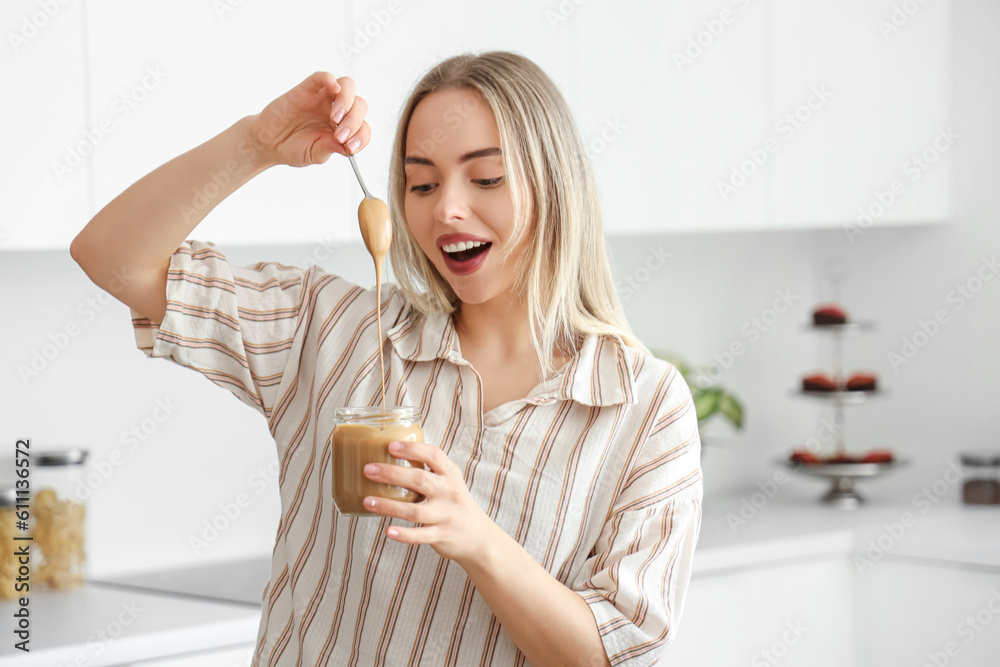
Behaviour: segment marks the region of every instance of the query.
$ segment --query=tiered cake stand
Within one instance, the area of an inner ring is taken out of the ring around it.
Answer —
[[[787,459],[780,462],[799,473],[830,479],[832,488],[821,498],[823,502],[845,509],[855,509],[864,501],[855,489],[855,479],[878,477],[895,468],[905,465],[904,461],[894,460],[890,462],[856,462],[801,463]],[[846,456],[844,437],[844,407],[863,404],[869,400],[887,394],[884,390],[877,389],[869,391],[811,391],[801,390],[795,393],[829,403],[833,409],[835,431],[834,456]],[[833,377],[838,387],[843,387],[846,379],[843,368],[843,340],[875,329],[873,322],[849,322],[844,324],[811,324],[806,327],[809,331],[826,333],[832,338],[835,369]]]

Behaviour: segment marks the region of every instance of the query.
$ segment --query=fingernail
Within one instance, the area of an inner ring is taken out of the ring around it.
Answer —
[[[388,447],[390,451],[398,452],[403,450],[404,446],[402,442],[391,442]]]
[[[337,140],[342,143],[347,139],[350,134],[350,128],[344,127],[339,130],[336,134]]]
[[[338,109],[333,116],[333,121],[339,124],[344,117],[346,113],[346,109]]]
[[[347,145],[351,153],[355,153],[360,147],[360,140],[353,140]]]
[[[377,507],[377,501],[373,498],[368,498],[365,503],[368,507],[373,508]]]
[[[380,467],[375,464],[367,464],[364,468],[365,473],[372,474],[376,474],[380,472]]]

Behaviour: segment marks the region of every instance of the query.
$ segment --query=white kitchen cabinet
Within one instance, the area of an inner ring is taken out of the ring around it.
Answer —
[[[957,667],[978,667],[997,664],[997,657],[1000,653],[1000,571],[995,568],[971,567],[945,561],[893,560],[885,559],[866,568],[857,578],[856,605],[853,616],[856,620],[857,667],[879,667],[883,665],[933,665]]]
[[[95,199],[99,208],[152,169],[214,136],[244,116],[255,113],[318,69],[341,74],[344,67],[337,45],[345,33],[345,5],[317,0],[292,4],[255,2],[186,0],[168,3],[109,0],[87,5],[87,21],[90,49],[91,114],[96,118],[114,115],[115,104],[124,97],[128,112],[95,157]],[[357,186],[346,158],[334,156],[324,165],[299,169],[282,166],[266,171],[217,207],[191,236],[224,244],[309,243],[361,239],[356,220]],[[199,195],[210,194],[215,185],[208,179],[200,192],[190,192],[190,204],[197,208]]]
[[[832,3],[820,1],[718,0],[708,3],[685,2],[653,6],[637,2],[579,8],[579,29],[591,39],[577,41],[579,89],[589,86],[595,91],[577,110],[585,136],[597,137],[607,119],[621,117],[625,130],[592,155],[600,183],[609,232],[680,231],[831,227],[854,223],[856,239],[873,225],[939,223],[951,218],[950,161],[962,128],[951,128],[950,11],[947,3],[900,3],[890,0]],[[601,28],[625,19],[628,29],[610,31]]]
[[[747,665],[757,666],[781,664],[786,667],[917,665],[929,664],[976,667],[995,664],[1000,647],[1000,570],[994,567],[965,565],[950,561],[888,556],[874,562],[866,561],[863,548],[854,553],[810,562],[797,561],[694,576],[677,636],[664,664]]]
[[[68,248],[68,241],[86,221],[90,210],[88,200],[91,153],[102,138],[102,129],[87,115],[82,3],[40,3],[34,0],[5,2],[4,45],[0,53],[0,121],[4,129],[3,156],[0,169],[0,251],[59,247]]]
[[[774,156],[774,222],[780,226],[814,225],[819,226],[853,224],[855,242],[867,229],[884,225],[944,222],[951,218],[950,163],[961,128],[951,127],[951,10],[948,2],[899,2],[895,0],[849,0],[833,3],[824,0],[772,1],[768,61],[772,78],[770,112],[773,119],[787,118],[786,127],[778,136],[780,145]],[[821,89],[822,97],[810,93]]]
[[[645,233],[830,227],[853,222],[862,233],[871,226],[939,222],[951,218],[951,158],[963,128],[951,126],[951,24],[949,3],[849,0],[845,2],[749,0],[599,3],[570,0],[548,3],[464,3],[459,0],[356,0],[340,3],[311,0],[290,4],[218,0],[181,0],[169,4],[120,0],[55,5],[50,17],[38,2],[16,1],[10,35],[29,34],[24,44],[0,53],[2,90],[0,117],[9,131],[0,207],[0,249],[65,248],[95,212],[144,174],[255,112],[319,68],[355,78],[370,107],[373,142],[357,159],[373,192],[385,194],[390,152],[400,105],[414,82],[433,63],[456,52],[506,48],[524,53],[544,68],[566,95],[595,168],[608,233]],[[226,244],[324,244],[360,240],[355,217],[360,192],[346,158],[334,155],[326,165],[301,169],[276,166],[218,206],[191,236]],[[194,206],[215,187],[209,179],[188,197]]]
[[[577,92],[574,111],[598,179],[607,233],[752,229],[770,219],[771,172],[768,168],[757,169],[731,193],[718,188],[748,156],[747,151],[765,140],[769,81],[765,61],[767,16],[762,3],[713,0],[664,3],[630,2],[584,4],[567,23],[566,28],[579,31],[574,44]]]
[[[674,665],[782,665],[786,667],[841,667],[852,664],[851,573],[846,559],[838,557],[810,562],[797,562],[693,578],[676,639],[662,663]]]

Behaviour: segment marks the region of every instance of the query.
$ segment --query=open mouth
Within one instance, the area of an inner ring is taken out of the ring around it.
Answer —
[[[456,262],[465,262],[471,260],[487,251],[493,245],[489,242],[459,242],[442,246],[442,249],[448,258]]]

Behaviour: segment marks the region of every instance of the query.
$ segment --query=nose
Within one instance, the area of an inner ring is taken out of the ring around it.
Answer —
[[[468,219],[470,214],[467,189],[455,178],[443,180],[438,189],[438,197],[434,207],[434,216],[439,222],[446,223],[460,222]]]

